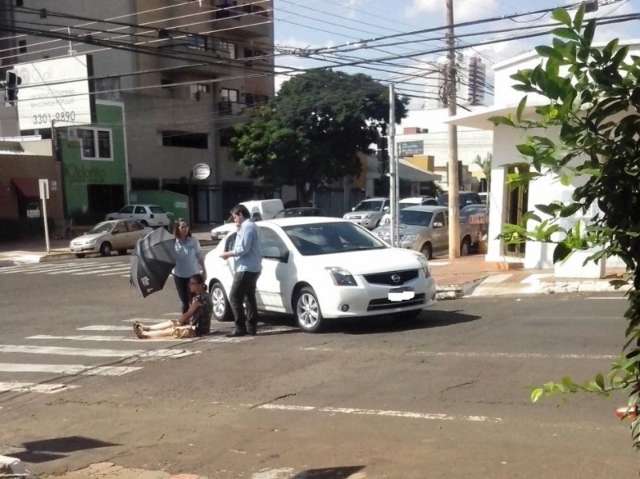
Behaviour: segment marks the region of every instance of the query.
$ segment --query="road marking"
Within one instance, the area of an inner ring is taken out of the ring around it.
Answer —
[[[132,331],[132,327],[128,326],[112,325],[91,325],[83,327],[75,328],[79,331]]]
[[[115,342],[146,342],[150,343],[157,342],[164,342],[193,341],[193,339],[157,338],[159,339],[145,339],[143,340],[133,337],[133,331],[131,336],[114,336],[92,335],[71,335],[67,336],[45,335],[37,335],[28,337],[25,339],[34,340],[59,340],[82,341],[92,341]]]
[[[588,297],[585,299],[592,300],[627,300],[627,296],[601,296],[603,297],[595,296],[590,296],[592,297]]]
[[[189,351],[182,349],[157,349],[153,350],[135,349],[124,350],[116,349],[100,349],[50,346],[18,345],[0,345],[0,353],[16,353],[33,354],[90,357],[103,357],[124,358],[137,357],[142,359],[153,358],[178,358],[193,355],[199,351]]]
[[[0,392],[13,392],[20,393],[31,392],[47,394],[53,394],[77,388],[80,386],[74,385],[57,384],[49,383],[42,384],[23,382],[0,382]]]
[[[79,272],[75,273],[72,273],[72,275],[91,275],[99,273],[113,270],[113,267],[109,266],[98,266],[100,267],[95,267],[92,269],[88,271]],[[122,274],[122,270],[117,272],[121,274]]]
[[[535,353],[480,352],[444,352],[422,351],[412,351],[406,354],[412,356],[443,357],[465,358],[510,359],[548,359],[561,360],[565,359],[580,360],[614,360],[620,356],[612,354],[581,354],[575,353],[557,354]],[[322,352],[331,352],[346,351],[348,350],[318,346],[302,347],[301,351]]]
[[[450,264],[450,261],[440,260],[438,261],[430,261],[428,262],[429,266],[436,266],[434,267],[441,266],[445,266]]]
[[[97,275],[99,276],[110,276],[121,275],[123,271],[125,271],[129,269],[129,267],[125,268],[127,269],[119,269],[116,271],[111,272],[107,273],[101,273]]]
[[[260,471],[252,474],[251,479],[289,479],[294,477],[295,469],[288,467],[283,468],[271,469],[263,469]]]
[[[239,343],[251,341],[256,338],[252,336],[246,336],[244,337],[234,337],[230,338],[226,337],[219,337],[209,338],[204,341],[214,343]]]
[[[67,268],[71,266],[77,267],[79,265],[75,263],[70,264],[68,263],[39,263],[34,265],[24,265],[2,268],[0,268],[0,274],[23,273],[32,272],[36,272],[44,270],[53,269]]]
[[[46,273],[50,272],[68,270],[74,268],[81,268],[79,267],[88,268],[98,265],[100,263],[90,263],[85,265],[75,264],[70,264],[56,265],[50,264],[47,266],[34,270],[24,273],[27,274],[31,274]]]
[[[498,274],[490,276],[483,281],[482,284],[496,284],[501,283],[507,280],[513,276],[513,274],[511,273],[505,273],[503,274]]]
[[[438,413],[426,413],[406,411],[370,409],[350,408],[322,407],[292,405],[270,404],[258,406],[258,409],[287,411],[302,412],[307,412],[314,411],[322,413],[389,417],[426,420],[480,422],[501,423],[503,418],[472,415],[453,415]]]
[[[140,322],[153,323],[157,323],[167,321],[167,319],[163,318],[144,318],[140,317],[140,318],[137,317],[135,318],[124,319],[120,321],[131,323]],[[181,316],[183,315],[178,313],[177,316]]]
[[[0,372],[11,373],[46,373],[72,375],[79,374],[91,376],[119,376],[140,370],[142,367],[114,366],[92,366],[73,364],[35,364],[13,363],[0,363]]]

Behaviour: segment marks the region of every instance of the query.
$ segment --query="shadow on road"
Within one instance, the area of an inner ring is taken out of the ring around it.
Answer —
[[[314,469],[307,470],[296,474],[292,479],[347,479],[354,474],[363,470],[366,466],[349,466],[345,467],[338,467]]]
[[[51,461],[65,457],[70,453],[85,450],[115,446],[119,444],[110,443],[94,439],[81,436],[69,436],[65,437],[26,442],[22,445],[25,450],[16,454],[12,454],[12,456],[25,462],[34,463],[41,463]]]
[[[480,319],[480,316],[464,313],[457,311],[441,311],[429,310],[424,312],[419,316],[415,318],[410,318],[394,315],[364,318],[357,318],[332,322],[327,328],[327,332],[342,332],[346,334],[373,334],[399,332],[443,327],[466,323]]]

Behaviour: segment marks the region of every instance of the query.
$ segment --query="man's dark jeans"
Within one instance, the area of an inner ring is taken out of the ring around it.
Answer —
[[[260,273],[250,272],[238,272],[235,273],[229,299],[231,308],[235,319],[235,326],[237,331],[246,332],[247,329],[256,331],[257,322],[256,284]],[[244,305],[246,303],[247,311],[245,315]]]

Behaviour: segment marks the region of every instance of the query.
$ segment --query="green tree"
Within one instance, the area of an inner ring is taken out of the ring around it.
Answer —
[[[344,73],[324,70],[308,72],[294,77],[285,83],[278,94],[267,107],[261,109],[254,114],[248,123],[238,128],[232,142],[232,149],[235,160],[253,176],[275,185],[287,184],[296,186],[299,198],[305,200],[322,184],[327,184],[347,176],[358,176],[361,167],[357,152],[368,153],[371,143],[377,144],[386,133],[389,111],[388,88],[363,74],[351,75]],[[407,98],[396,98],[396,113],[398,122],[406,115]]]
[[[554,30],[553,45],[537,47],[537,52],[545,59],[533,69],[522,70],[513,76],[517,83],[514,88],[525,93],[540,95],[548,100],[547,104],[535,109],[535,120],[525,119],[527,96],[523,98],[513,116],[492,118],[494,123],[524,129],[529,133],[526,142],[516,147],[533,167],[529,173],[512,176],[509,180],[514,183],[527,182],[533,177],[553,172],[566,184],[579,184],[569,204],[556,203],[536,205],[536,212],[527,213],[527,223],[519,225],[505,225],[502,236],[508,242],[539,241],[555,243],[554,261],[561,261],[574,251],[592,249],[596,252],[588,259],[596,261],[617,255],[625,262],[631,281],[628,292],[629,307],[625,315],[628,321],[625,333],[626,339],[620,358],[613,363],[609,371],[583,383],[577,383],[567,377],[558,383],[550,382],[532,390],[532,400],[536,401],[544,395],[585,391],[607,395],[616,390],[625,390],[628,394],[629,411],[635,413],[640,401],[640,144],[637,139],[640,123],[640,57],[629,57],[627,47],[620,47],[616,38],[602,48],[592,46],[596,21],[584,22],[584,6],[572,17],[563,9],[555,11],[553,17],[564,25]],[[634,416],[631,428],[633,444],[640,448],[640,420]],[[569,218],[573,220],[570,227],[561,227]]]
[[[476,155],[474,160],[474,164],[478,166],[482,171],[488,185],[490,184],[491,172],[491,168],[493,156],[491,153],[487,153],[483,159],[480,155]]]

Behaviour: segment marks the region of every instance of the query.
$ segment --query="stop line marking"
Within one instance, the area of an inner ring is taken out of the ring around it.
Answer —
[[[503,418],[474,415],[452,415],[440,413],[427,413],[407,411],[352,408],[332,407],[321,407],[297,405],[269,404],[265,404],[257,407],[257,409],[270,410],[300,412],[314,412],[325,413],[334,415],[339,414],[388,417],[425,420],[448,421],[482,422],[493,423],[501,423]]]
[[[53,394],[78,388],[80,386],[74,385],[48,383],[44,383],[42,384],[26,382],[0,382],[0,393],[3,392],[30,393],[30,392],[48,394]]]
[[[0,363],[0,372],[11,373],[46,373],[53,374],[76,375],[78,374],[90,376],[120,376],[143,369],[140,367],[116,366],[92,366],[73,364],[34,364],[12,363]]]
[[[117,349],[100,349],[52,346],[16,345],[0,345],[0,353],[15,353],[30,354],[51,355],[92,357],[115,358],[133,358],[135,357],[143,359],[150,358],[179,358],[189,356],[199,352],[180,349],[156,349],[152,350],[134,349],[125,350]]]

